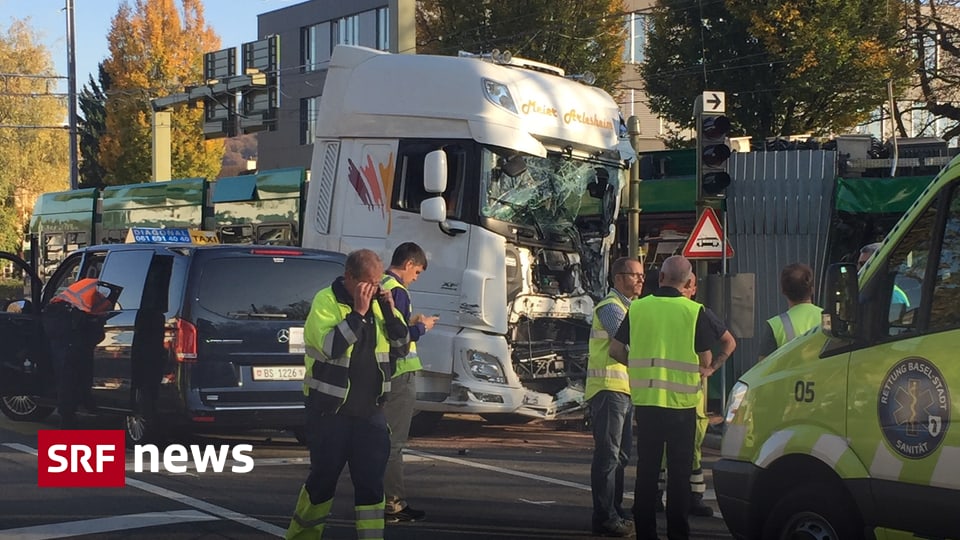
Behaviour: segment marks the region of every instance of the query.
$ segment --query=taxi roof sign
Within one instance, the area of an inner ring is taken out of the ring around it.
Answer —
[[[216,232],[193,229],[179,228],[132,228],[128,230],[125,243],[166,243],[203,245],[208,244],[219,244]]]

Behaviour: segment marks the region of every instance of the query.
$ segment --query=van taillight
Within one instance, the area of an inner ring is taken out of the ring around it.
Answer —
[[[174,356],[178,362],[195,362],[197,358],[197,331],[196,326],[191,323],[178,318],[175,325],[173,340],[173,350]]]

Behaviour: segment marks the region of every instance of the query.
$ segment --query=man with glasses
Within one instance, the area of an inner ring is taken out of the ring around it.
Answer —
[[[644,267],[636,260],[625,257],[615,260],[611,267],[613,287],[604,299],[595,307],[590,338],[585,395],[590,405],[592,429],[595,443],[591,472],[591,485],[593,504],[592,526],[594,533],[605,536],[624,537],[632,533],[629,515],[622,507],[624,484],[624,470],[629,460],[632,441],[632,406],[627,368],[609,356],[610,339],[620,327],[631,301],[639,296],[644,282]]]

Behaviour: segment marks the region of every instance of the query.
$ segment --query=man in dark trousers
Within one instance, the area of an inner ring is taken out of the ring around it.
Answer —
[[[634,516],[637,537],[644,540],[657,539],[656,504],[660,463],[665,450],[668,474],[666,514],[668,539],[673,540],[689,539],[690,479],[693,464],[698,402],[701,398],[701,377],[708,377],[725,362],[736,347],[735,339],[712,311],[683,295],[682,291],[692,286],[692,264],[683,256],[671,256],[663,262],[659,277],[660,288],[651,295],[632,302],[626,316],[610,346],[610,356],[627,366],[638,434]],[[720,349],[714,357],[711,351],[715,348]]]
[[[371,250],[361,249],[348,254],[343,275],[315,296],[304,327],[306,377],[304,383],[307,417],[306,432],[311,461],[310,472],[300,492],[293,517],[286,533],[286,539],[321,539],[331,508],[338,479],[345,465],[349,463],[355,495],[355,520],[358,538],[383,538],[384,518],[383,478],[390,449],[390,440],[382,406],[384,395],[390,391],[390,355],[403,356],[408,353],[409,337],[407,326],[395,309],[391,295],[379,286],[384,269],[381,258]]]
[[[91,278],[77,281],[56,295],[45,308],[42,317],[45,335],[50,344],[50,351],[57,382],[58,408],[62,429],[75,429],[77,425],[76,411],[81,403],[91,405],[92,373],[95,347],[104,339],[104,326],[108,313],[112,309],[122,288]]]

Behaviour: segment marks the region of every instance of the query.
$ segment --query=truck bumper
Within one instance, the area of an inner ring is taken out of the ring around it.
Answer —
[[[754,539],[759,537],[761,522],[755,502],[757,485],[762,469],[748,462],[725,459],[721,459],[714,464],[712,469],[715,489],[719,506],[728,529],[735,538],[742,539]]]

